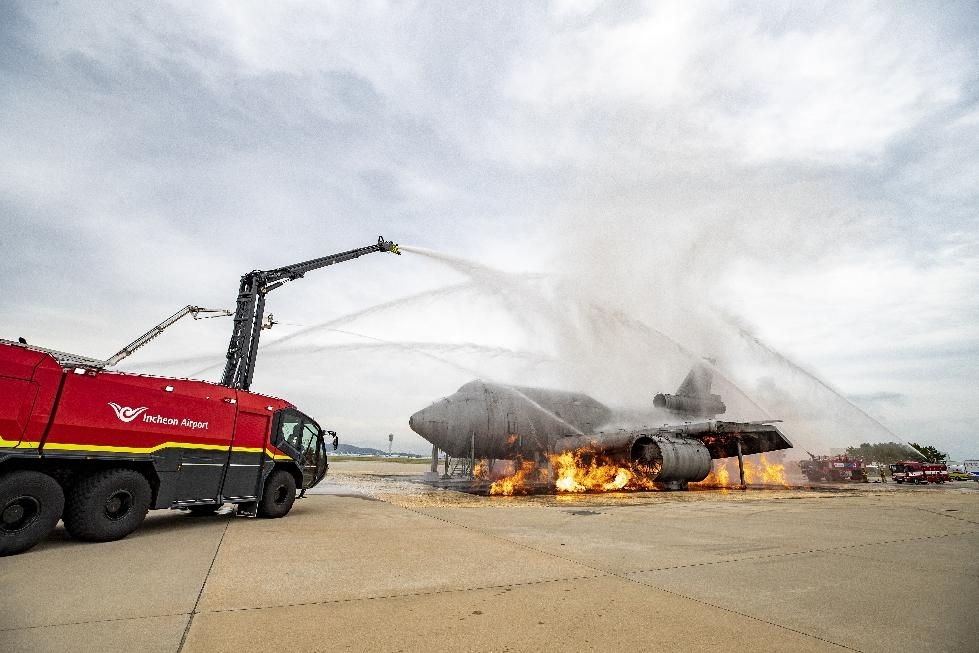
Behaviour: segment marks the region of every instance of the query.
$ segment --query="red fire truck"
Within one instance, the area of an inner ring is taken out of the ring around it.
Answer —
[[[183,508],[202,514],[213,513],[225,503],[234,504],[239,514],[277,518],[288,514],[296,498],[323,479],[327,470],[325,437],[331,436],[334,450],[337,445],[336,434],[321,427],[287,401],[250,392],[266,293],[306,272],[375,251],[399,253],[396,245],[379,238],[378,244],[266,272],[255,270],[242,277],[234,328],[221,383],[112,372],[104,368],[110,363],[0,339],[0,555],[22,552],[44,539],[61,519],[69,535],[82,540],[107,541],[123,538],[140,526],[148,509]]]
[[[818,456],[810,454],[812,459],[799,461],[800,468],[804,476],[810,481],[853,481],[868,482],[866,468],[862,459],[849,457],[845,455],[831,456]]]
[[[911,484],[944,483],[950,480],[946,465],[942,463],[926,463],[915,461],[903,461],[888,465],[894,482],[901,484],[906,482]]]

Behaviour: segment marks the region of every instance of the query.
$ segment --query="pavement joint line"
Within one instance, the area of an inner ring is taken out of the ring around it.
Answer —
[[[225,523],[225,527],[218,542],[208,569],[189,617],[177,649],[177,653],[180,653],[184,647],[196,614],[205,588],[226,535],[232,522],[230,520]]]
[[[185,616],[191,614],[186,612],[181,612],[177,613],[141,615],[137,616],[87,620],[34,625],[13,627],[6,627],[0,628],[0,632],[9,632],[31,630],[60,627],[129,621],[137,621],[145,619],[149,619],[175,617]]]
[[[464,524],[460,524],[443,517],[426,513],[403,505],[397,507],[450,525],[504,541],[517,546],[594,570],[606,576],[637,584],[664,592],[674,596],[762,623],[847,650],[862,653],[862,650],[787,626],[690,596],[655,585],[629,576],[643,571],[625,572],[621,573],[596,567],[583,562],[538,549],[529,545],[517,542],[497,534],[484,531]],[[827,552],[893,543],[926,540],[970,533],[952,533],[939,535],[843,546],[824,549],[815,549],[785,554],[775,554],[751,557],[744,560]],[[718,563],[698,563],[698,565],[684,565],[687,566],[697,566]],[[741,560],[736,559],[717,562],[736,562]]]
[[[964,518],[960,516],[946,513],[948,512],[931,510],[917,506],[911,506],[915,509],[923,512],[961,521],[979,526],[979,522]]]
[[[728,563],[784,557],[816,553],[824,553],[856,548],[934,539],[952,536],[970,535],[968,532],[923,536],[841,546],[782,553],[770,554],[688,564],[684,565],[636,570],[622,573],[627,574],[635,574],[649,572]],[[426,513],[410,507],[385,501],[385,502],[408,511],[448,524],[485,535],[545,555],[588,568],[601,573],[613,576],[618,576],[617,572],[590,565],[579,560],[565,557],[479,529],[455,522],[443,517]]]
[[[234,612],[241,612],[311,606],[348,603],[417,597],[437,596],[445,594],[460,593],[497,589],[534,586],[547,584],[608,577],[607,573],[527,581],[459,588],[449,588],[437,590],[387,594],[383,595],[329,599],[314,601],[258,606],[226,608],[208,610],[199,614],[216,614]]]
[[[797,551],[750,556],[692,563],[687,564],[636,570],[622,573],[633,574],[680,569],[693,567],[704,566],[769,559],[783,557],[787,557],[817,553],[830,553],[852,549],[872,547],[891,544],[895,544],[967,535],[972,535],[972,532],[961,532],[917,537],[847,545],[817,549],[801,550]]]
[[[568,558],[508,539],[495,533],[491,533],[435,515],[431,515],[405,506],[399,506],[406,510],[459,528],[479,533],[533,551],[579,565],[598,572],[607,577],[612,577],[626,582],[630,582],[661,591],[680,598],[756,621],[806,637],[858,653],[864,653],[860,650],[824,638],[819,636],[776,623],[754,616],[660,587],[629,576],[632,572],[619,573],[611,570],[605,570],[574,559]],[[931,539],[926,537],[917,539]]]
[[[854,648],[841,643],[830,640],[820,636],[777,623],[740,611],[715,604],[708,601],[696,598],[636,579],[623,576],[624,580],[657,590],[681,598],[755,621],[769,625],[775,628],[789,631],[802,636],[858,653],[866,653],[860,649]]]
[[[555,553],[543,550],[530,545],[512,540],[497,534],[455,522],[443,517],[428,514],[415,509],[403,506],[399,506],[406,511],[456,527],[478,533],[484,536],[499,540],[518,547],[580,566],[600,574],[615,576],[615,572],[605,569],[571,558],[562,556]]]
[[[871,555],[860,556],[855,553],[839,552],[838,555],[856,560],[865,561],[870,561],[887,564],[889,561],[878,558]],[[961,574],[963,576],[975,578],[979,581],[979,571],[963,571],[955,570],[955,573]],[[919,566],[918,569],[928,569],[927,567]]]

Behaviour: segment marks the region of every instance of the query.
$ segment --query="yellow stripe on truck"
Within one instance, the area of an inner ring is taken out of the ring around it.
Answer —
[[[62,451],[104,453],[152,454],[163,449],[173,448],[224,451],[229,449],[228,445],[213,445],[170,441],[151,447],[131,447],[100,445],[47,442],[44,447],[44,451]],[[230,447],[231,451],[237,453],[264,453],[274,460],[293,460],[290,456],[275,452],[267,447]],[[0,437],[0,448],[36,449],[40,447],[41,442],[7,440]]]
[[[49,443],[44,444],[44,450],[79,451],[88,451],[98,453],[118,453],[151,454],[163,449],[172,448],[208,450],[224,451],[230,448],[226,445],[214,445],[180,442],[167,442],[148,448],[60,443]],[[289,456],[272,452],[269,448],[241,447],[231,447],[231,452],[242,453],[265,453],[275,460],[293,460]]]
[[[0,437],[0,448],[30,448],[34,449],[39,448],[40,442],[28,441],[16,441],[6,440]]]
[[[44,450],[84,451],[118,453],[150,454],[165,448],[183,448],[209,450],[227,450],[229,445],[212,445],[175,442],[166,442],[149,448],[80,444],[56,443],[49,442],[44,445]]]

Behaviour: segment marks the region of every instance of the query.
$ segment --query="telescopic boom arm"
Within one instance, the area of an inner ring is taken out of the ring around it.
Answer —
[[[191,314],[196,321],[200,313],[214,313],[225,316],[231,316],[232,312],[222,309],[211,309],[188,305],[166,319],[103,362],[103,367],[113,366],[158,336],[166,329],[185,316]]]
[[[254,270],[242,276],[234,319],[233,331],[227,354],[227,360],[221,382],[225,386],[248,391],[252,380],[264,314],[265,295],[287,282],[303,277],[308,272],[337,263],[348,261],[373,252],[390,252],[401,255],[397,244],[379,237],[376,244],[267,271]]]

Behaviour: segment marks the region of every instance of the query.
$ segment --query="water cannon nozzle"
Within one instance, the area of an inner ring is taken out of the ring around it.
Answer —
[[[379,236],[378,240],[378,244],[382,252],[383,251],[388,251],[398,255],[402,254],[399,249],[398,244],[391,241],[384,241],[383,236]]]

